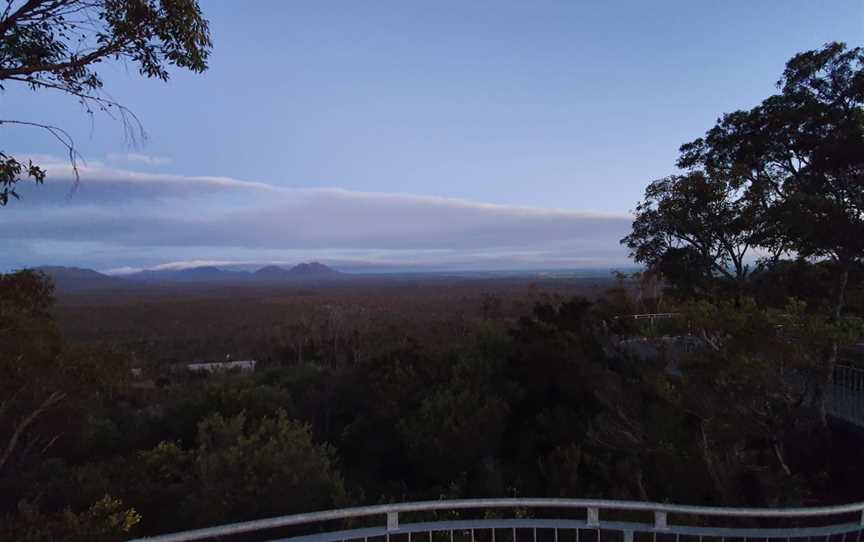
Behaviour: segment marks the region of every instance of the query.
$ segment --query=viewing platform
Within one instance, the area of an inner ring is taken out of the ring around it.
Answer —
[[[864,531],[864,503],[808,508],[740,508],[706,507],[630,501],[542,498],[503,498],[496,499],[448,500],[379,505],[299,514],[231,524],[140,539],[132,542],[182,542],[202,540],[233,540],[235,535],[245,535],[242,540],[251,540],[248,535],[259,534],[253,539],[285,542],[582,542],[674,542],[714,540],[718,542],[760,540],[860,542]]]

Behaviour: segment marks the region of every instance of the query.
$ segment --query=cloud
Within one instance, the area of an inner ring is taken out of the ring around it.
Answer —
[[[73,204],[114,203],[136,203],[142,200],[200,197],[222,193],[245,194],[251,195],[264,192],[279,192],[279,188],[263,183],[239,180],[228,177],[214,176],[194,176],[136,171],[110,167],[100,162],[79,162],[75,167],[67,160],[48,156],[33,160],[48,173],[45,185],[35,186],[31,183],[20,184],[17,189],[25,202],[40,205],[63,203]]]
[[[320,259],[344,258],[398,265],[501,266],[567,267],[590,261],[592,265],[626,262],[626,254],[617,241],[627,233],[632,219],[629,215],[505,205],[425,195],[359,192],[335,188],[292,188],[225,177],[146,173],[91,164],[80,166],[81,181],[75,190],[70,164],[60,161],[45,165],[50,177],[44,186],[22,189],[23,199],[0,212],[0,226],[14,232],[17,242],[30,248],[7,253],[0,265],[47,263],[17,260],[33,258],[33,245],[66,247],[57,254],[68,254],[69,246],[100,243],[99,260],[105,268],[152,266],[167,261],[271,261],[275,257],[306,259],[301,254],[314,254]],[[117,259],[109,262],[112,251]]]
[[[157,166],[170,164],[174,161],[169,157],[153,156],[136,153],[109,153],[106,157],[109,162],[121,162],[137,164],[142,164],[150,166]]]

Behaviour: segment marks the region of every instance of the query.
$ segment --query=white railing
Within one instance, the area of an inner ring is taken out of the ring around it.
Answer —
[[[278,540],[296,542],[342,542],[352,540],[368,542],[372,539],[389,542],[395,537],[408,542],[420,535],[423,541],[496,541],[496,532],[501,542],[538,542],[538,534],[546,540],[557,542],[566,535],[568,540],[595,542],[610,540],[633,542],[634,538],[671,536],[678,542],[683,537],[715,539],[720,542],[730,539],[788,540],[821,539],[827,541],[860,542],[864,531],[864,503],[812,508],[742,508],[708,507],[627,501],[540,498],[510,499],[506,498],[418,502],[381,505],[299,514],[225,525],[140,539],[132,542],[184,542],[251,533],[260,533],[293,527],[291,536]],[[467,509],[482,511],[518,510],[517,518],[451,519],[404,523],[404,515],[430,515]],[[381,517],[380,523],[372,526],[346,528],[344,523],[328,530],[326,522],[343,521],[358,522],[375,516]],[[552,519],[528,517],[533,512],[541,512],[546,517],[552,509],[564,511],[575,518]],[[720,518],[722,525],[713,525]]]
[[[613,319],[631,319],[638,320],[647,319],[651,320],[658,319],[667,319],[676,317],[681,315],[681,313],[675,312],[669,313],[654,313],[634,314],[622,315],[614,316]]]
[[[831,415],[864,428],[864,370],[850,366],[838,365],[834,369],[832,391],[829,406],[829,411]]]

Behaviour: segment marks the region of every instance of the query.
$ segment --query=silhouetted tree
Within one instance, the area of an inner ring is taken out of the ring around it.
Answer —
[[[778,85],[780,91],[749,111],[739,111],[723,116],[705,136],[683,146],[679,166],[706,172],[711,179],[722,179],[741,194],[763,227],[761,235],[753,243],[778,255],[785,251],[793,251],[804,258],[826,258],[832,262],[836,276],[830,317],[837,321],[841,317],[850,269],[864,258],[864,49],[848,49],[843,43],[830,43],[821,49],[801,53],[790,59]],[[826,356],[821,378],[820,401],[824,419],[826,398],[837,356],[836,344]]]
[[[196,0],[5,0],[0,16],[0,89],[11,83],[23,84],[34,90],[54,90],[76,97],[87,111],[102,110],[123,120],[128,135],[143,134],[140,123],[131,111],[101,92],[103,81],[96,69],[99,64],[110,59],[128,61],[136,65],[140,74],[149,78],[169,79],[169,65],[200,72],[206,70],[211,44],[207,22],[203,17]],[[29,161],[23,162],[0,150],[0,206],[6,205],[10,198],[17,198],[16,184],[27,178],[39,183],[44,181],[46,171]],[[74,167],[76,155],[73,139],[60,127],[17,119],[0,119],[0,124],[45,129],[64,146]]]
[[[684,175],[675,175],[654,181],[646,189],[644,199],[636,207],[632,233],[621,241],[631,249],[631,255],[637,262],[647,264],[650,269],[671,271],[667,280],[674,280],[690,289],[697,285],[708,289],[716,277],[740,283],[746,279],[750,270],[746,260],[748,252],[757,242],[762,227],[740,192],[722,176],[712,176],[703,171],[694,171]],[[675,268],[681,265],[687,265],[688,276],[679,276]]]

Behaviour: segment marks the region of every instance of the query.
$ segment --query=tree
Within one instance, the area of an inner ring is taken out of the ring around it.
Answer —
[[[688,264],[693,274],[717,274],[733,279],[727,268],[734,269],[734,279],[747,278],[746,250],[756,247],[768,252],[775,261],[784,253],[794,252],[803,257],[828,258],[836,262],[838,277],[833,316],[839,319],[850,266],[864,256],[864,101],[864,53],[860,48],[848,49],[841,43],[830,43],[822,49],[796,55],[787,64],[778,86],[780,91],[749,111],[738,111],[724,115],[706,135],[682,146],[678,166],[687,172],[653,182],[636,210],[633,232],[623,240],[637,261],[656,266],[672,255],[672,261],[683,261],[673,250],[685,250]]]
[[[864,112],[864,51],[859,48],[848,50],[842,43],[830,43],[820,50],[798,54],[789,61],[778,85],[781,91],[750,111],[740,111],[726,115],[704,137],[682,146],[681,167],[703,169],[713,175],[728,178],[733,186],[746,192],[750,201],[764,209],[765,229],[771,233],[760,240],[760,246],[782,250],[793,250],[802,257],[830,258],[836,262],[839,272],[834,311],[837,318],[842,309],[843,295],[850,265],[864,257]]]
[[[727,179],[730,185],[743,193],[764,226],[758,245],[777,254],[790,250],[802,257],[830,260],[836,274],[830,318],[835,321],[841,318],[850,270],[864,259],[864,49],[848,49],[843,43],[829,43],[821,49],[800,53],[789,60],[778,84],[780,91],[749,111],[740,111],[725,115],[705,136],[683,146],[679,167],[706,171],[713,178]],[[825,402],[837,355],[836,343],[826,355],[821,377],[820,408],[825,418]]]
[[[430,489],[454,483],[457,475],[473,480],[488,478],[496,454],[500,448],[509,413],[508,405],[497,388],[500,383],[500,362],[479,356],[463,356],[451,362],[451,373],[446,380],[424,393],[421,404],[415,409],[405,413],[397,425],[398,433],[405,442],[405,449],[418,476],[419,485]],[[489,492],[488,484],[474,483]]]
[[[127,367],[123,362],[95,349],[66,344],[62,340],[50,312],[53,302],[53,285],[44,274],[28,270],[9,274],[0,274],[0,334],[3,338],[3,347],[0,353],[0,443],[0,480],[7,474],[13,477],[22,465],[34,463],[51,450],[75,425],[83,422],[80,410],[104,399],[110,399],[114,390],[125,382]]]
[[[273,417],[265,417],[256,424],[248,423],[243,414],[226,419],[220,414],[211,415],[199,424],[198,445],[195,470],[198,481],[198,494],[195,498],[199,517],[207,523],[234,521],[340,507],[346,504],[347,496],[342,479],[336,467],[335,450],[328,445],[314,443],[309,426],[290,420],[282,410]]]
[[[206,70],[211,44],[208,27],[196,0],[5,0],[5,7],[0,14],[0,91],[11,83],[23,84],[33,90],[54,90],[76,97],[88,113],[99,110],[121,119],[128,134],[143,133],[140,122],[131,111],[102,93],[103,81],[96,69],[99,64],[110,59],[128,61],[136,65],[140,74],[149,78],[170,79],[169,65],[197,72]],[[18,198],[15,184],[28,179],[42,184],[46,171],[29,161],[24,162],[0,150],[0,206],[6,205],[10,198]],[[77,154],[72,138],[60,127],[17,119],[0,119],[0,124],[45,129],[64,146],[74,167]]]
[[[801,304],[793,304],[780,311],[762,311],[750,299],[737,304],[698,302],[690,305],[685,312],[695,335],[701,339],[702,348],[680,360],[681,380],[675,395],[678,406],[692,418],[694,443],[717,496],[726,503],[763,501],[772,486],[783,486],[782,494],[793,495],[797,474],[788,449],[795,433],[804,433],[808,426],[805,406],[809,379],[800,377],[808,374],[813,366],[813,340],[825,336],[809,328],[817,323],[800,312]],[[794,337],[780,333],[776,327],[779,320]]]
[[[54,287],[49,278],[42,273],[27,270],[0,275],[0,336],[4,337],[0,354],[0,485],[3,489],[3,504],[11,507],[0,511],[0,538],[19,540],[119,540],[128,536],[128,531],[141,519],[136,511],[102,492],[77,506],[54,506],[56,494],[33,491],[35,473],[43,469],[49,471],[58,464],[56,458],[73,459],[81,441],[87,440],[86,428],[108,403],[116,409],[116,398],[126,377],[127,365],[115,354],[63,341],[52,316]]]
[[[608,362],[600,330],[601,326],[592,311],[592,304],[584,298],[576,298],[558,305],[542,304],[535,306],[532,315],[521,317],[511,331],[512,345],[503,370],[506,383],[502,385],[511,412],[504,440],[504,456],[514,468],[514,473],[526,493],[542,493],[545,488],[540,475],[522,466],[541,463],[560,453],[556,449],[580,443],[585,437],[591,419],[597,414],[599,406],[593,395],[592,382]]]
[[[702,170],[695,170],[683,175],[673,175],[654,181],[646,188],[644,198],[637,206],[631,233],[620,242],[631,249],[631,257],[663,275],[666,280],[683,293],[692,294],[712,288],[719,277],[740,286],[748,276],[750,268],[746,260],[749,251],[760,239],[762,226],[744,194],[723,176],[710,174]]]
[[[53,303],[53,286],[48,278],[39,273],[30,270],[6,275],[0,274],[0,333],[4,338],[4,347],[0,357],[0,375],[4,384],[0,398],[0,474],[22,454],[22,450],[35,450],[50,443],[57,435],[39,435],[38,428],[45,415],[65,398],[66,393],[45,382],[44,365],[60,356],[61,346],[58,333],[48,311]],[[28,437],[38,444],[28,445]]]
[[[812,262],[802,258],[792,259],[782,259],[763,266],[752,276],[748,290],[760,306],[770,308],[784,308],[792,298],[805,302],[809,312],[825,314],[830,312],[830,301],[824,294],[832,289],[832,270],[829,262]],[[859,279],[853,282],[861,283]]]

